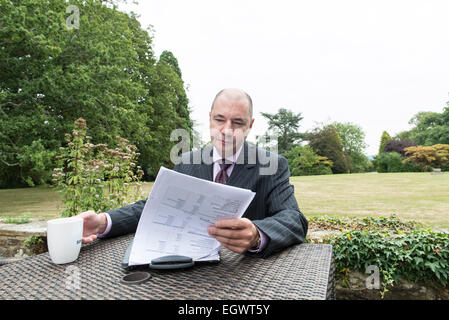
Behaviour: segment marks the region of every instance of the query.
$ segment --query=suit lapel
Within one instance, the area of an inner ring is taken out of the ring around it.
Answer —
[[[205,163],[202,163],[199,167],[198,177],[205,180],[212,181],[213,179],[213,163],[209,164]],[[208,154],[208,157],[209,155],[211,160],[212,158],[212,146],[206,146],[203,150],[204,153]]]

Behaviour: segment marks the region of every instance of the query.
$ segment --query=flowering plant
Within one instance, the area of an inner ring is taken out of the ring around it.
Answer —
[[[76,215],[82,211],[91,210],[101,212],[126,205],[136,201],[143,196],[141,179],[144,173],[140,166],[136,166],[136,162],[139,155],[134,145],[130,145],[128,140],[117,136],[117,148],[111,149],[105,144],[91,144],[92,138],[87,135],[88,128],[84,119],[80,118],[75,121],[72,134],[64,134],[68,146],[59,148],[60,154],[56,156],[58,165],[52,176],[52,181],[60,190],[65,208],[61,215],[65,217]]]

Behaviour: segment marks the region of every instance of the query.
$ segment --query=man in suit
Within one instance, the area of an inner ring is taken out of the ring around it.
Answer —
[[[203,179],[251,190],[257,193],[242,218],[218,220],[215,225],[208,228],[208,233],[225,247],[235,252],[266,257],[292,244],[302,243],[305,239],[309,223],[299,209],[294,194],[294,188],[289,182],[290,172],[285,158],[248,144],[246,139],[254,122],[252,115],[252,102],[250,96],[240,89],[224,89],[216,95],[209,114],[211,138],[212,144],[200,150],[181,155],[180,162],[175,165],[173,170]],[[90,243],[98,237],[107,238],[135,232],[146,201],[142,200],[131,205],[99,214],[89,211],[80,214],[84,219],[83,243]]]

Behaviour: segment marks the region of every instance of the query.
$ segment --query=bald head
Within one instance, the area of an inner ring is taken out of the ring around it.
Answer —
[[[231,88],[221,90],[216,96],[212,104],[211,110],[209,114],[211,141],[218,152],[225,158],[223,154],[232,155],[239,149],[247,137],[253,124],[254,120],[252,117],[252,101],[248,94],[240,89]]]
[[[222,90],[215,96],[215,97],[212,104],[211,109],[212,110],[217,99],[223,99],[223,98],[233,102],[244,101],[247,106],[250,117],[252,120],[253,112],[252,100],[251,98],[246,92],[240,89],[236,88],[227,88]]]

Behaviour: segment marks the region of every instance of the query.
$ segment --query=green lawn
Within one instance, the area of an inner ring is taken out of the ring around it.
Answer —
[[[0,189],[0,217],[29,215],[33,219],[46,220],[59,217],[60,212],[63,210],[63,205],[58,192],[53,188],[42,186],[41,187],[13,189]],[[143,188],[148,195],[153,183],[144,183]]]
[[[295,194],[301,210],[307,217],[323,215],[358,217],[370,216],[374,217],[396,215],[400,218],[406,220],[413,220],[433,226],[449,228],[449,174],[435,175],[427,173],[386,173],[378,174],[374,173],[316,176],[291,177],[291,181],[295,187]]]
[[[46,220],[52,218],[57,217],[60,211],[62,211],[62,203],[60,200],[59,195],[54,189],[47,187],[36,187],[32,188],[10,189],[0,189],[0,216],[15,216],[28,215],[35,219],[44,219]]]
[[[438,227],[449,228],[449,174],[435,175],[428,173],[387,173],[381,174],[367,173],[363,174],[329,175],[325,176],[308,176],[292,177],[291,181],[295,188],[295,194],[302,212],[308,217],[323,215],[355,217],[371,216],[375,217],[395,214],[399,217],[406,220],[413,220]],[[50,219],[58,216],[62,206],[59,195],[54,189],[46,187],[38,187],[36,188],[12,189],[0,190],[0,216],[17,216],[28,214],[35,219]],[[153,183],[144,183],[144,189],[148,195]]]

